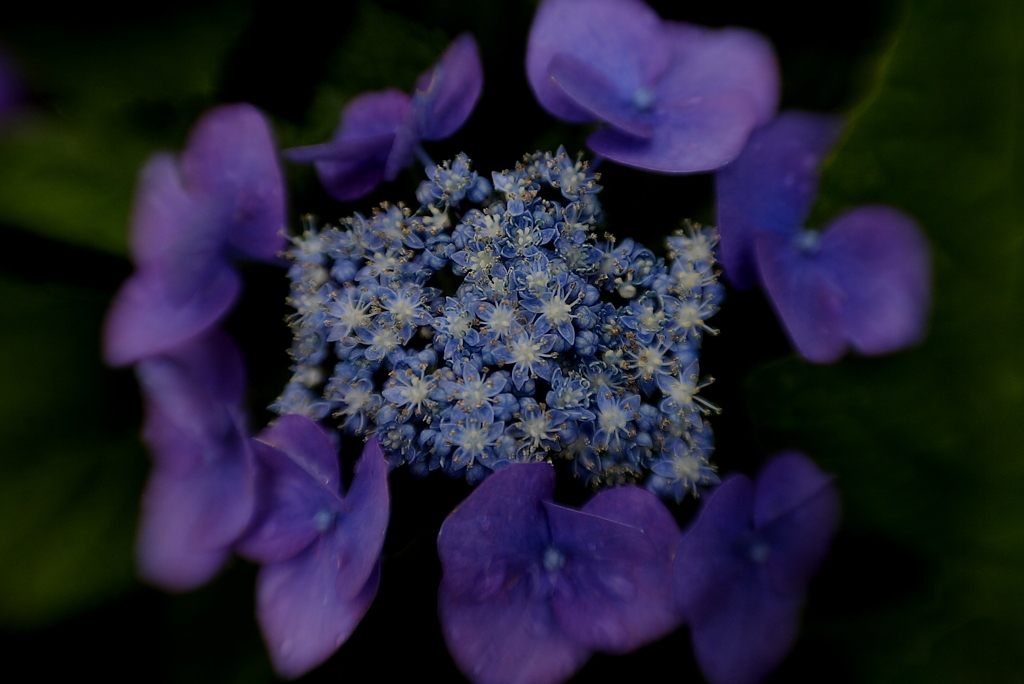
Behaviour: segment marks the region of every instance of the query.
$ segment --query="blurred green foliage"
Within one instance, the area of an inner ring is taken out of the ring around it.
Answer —
[[[135,430],[123,424],[125,389],[99,360],[99,324],[107,297],[78,288],[24,283],[0,278],[0,531],[0,627],[40,625],[84,608],[90,608],[134,585],[131,548],[145,459]]]
[[[134,25],[33,27],[5,32],[4,39],[28,68],[27,78],[39,88],[45,109],[28,115],[30,119],[0,139],[0,221],[56,239],[118,254],[125,253],[131,192],[141,161],[156,149],[180,147],[185,133],[201,112],[214,104],[225,59],[246,25],[249,16],[245,5],[221,3],[176,14],[140,33]]]

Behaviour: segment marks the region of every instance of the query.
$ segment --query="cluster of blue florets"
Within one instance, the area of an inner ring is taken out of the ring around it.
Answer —
[[[663,496],[681,499],[689,490],[718,481],[708,460],[713,440],[704,416],[715,407],[700,397],[698,353],[707,318],[716,312],[722,293],[714,267],[715,231],[692,226],[667,239],[669,264],[632,239],[596,238],[602,219],[596,174],[561,150],[528,155],[513,170],[492,174],[493,184],[472,171],[465,155],[432,168],[417,192],[420,210],[385,204],[368,217],[357,214],[335,227],[316,228],[311,220],[290,248],[294,336],[292,379],[272,409],[322,420],[332,415],[345,433],[362,436],[375,433],[393,468],[404,463],[420,475],[436,469],[476,482],[507,463],[569,458],[573,472],[593,486],[640,480]]]

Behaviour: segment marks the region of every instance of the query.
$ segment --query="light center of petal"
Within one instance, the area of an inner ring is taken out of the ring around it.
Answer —
[[[549,572],[556,572],[560,570],[564,567],[566,560],[564,554],[555,547],[549,547],[544,551],[543,562],[544,568]]]

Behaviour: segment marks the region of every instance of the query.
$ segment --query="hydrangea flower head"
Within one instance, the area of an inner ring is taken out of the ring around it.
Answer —
[[[143,436],[153,460],[153,468],[143,496],[136,552],[139,575],[147,581],[168,590],[183,591],[199,587],[212,577],[229,557],[233,545],[246,529],[254,511],[256,492],[256,468],[242,407],[245,379],[243,360],[232,339],[216,327],[167,353],[146,358],[137,364],[136,372],[145,402]]]
[[[370,439],[355,469],[355,475],[345,497],[341,495],[341,473],[336,450],[322,427],[302,416],[286,414],[252,440],[262,468],[261,497],[254,524],[238,545],[240,554],[263,564],[257,580],[257,616],[275,668],[280,675],[295,678],[324,662],[349,636],[370,606],[379,582],[379,558],[390,513],[386,464],[375,441]]]
[[[292,161],[315,164],[321,183],[330,195],[340,201],[354,200],[372,191],[382,180],[393,181],[402,169],[412,162],[415,150],[421,140],[435,141],[450,137],[466,122],[482,91],[483,75],[477,44],[469,33],[457,37],[434,66],[419,76],[412,97],[395,89],[362,94],[351,101],[341,113],[341,123],[332,140],[326,143],[287,150],[284,155]]]
[[[754,483],[742,474],[728,477],[712,492],[680,544],[675,559],[676,594],[683,617],[691,629],[695,654],[704,674],[712,684],[756,684],[782,661],[795,641],[807,583],[824,560],[838,524],[839,498],[831,477],[821,472],[807,456],[791,451],[770,459]]]
[[[698,349],[721,295],[713,268],[714,232],[693,227],[669,239],[669,264],[632,240],[596,239],[602,218],[595,175],[562,151],[529,155],[513,169],[492,174],[493,187],[473,171],[464,155],[435,167],[416,193],[423,205],[415,212],[401,205],[384,205],[369,216],[356,215],[339,227],[311,230],[293,240],[294,378],[273,408],[318,419],[333,415],[346,432],[357,435],[375,434],[393,467],[406,462],[417,474],[439,469],[475,482],[504,465],[563,457],[572,459],[574,471],[592,485],[644,480],[662,495],[676,497],[717,479],[707,460],[711,450],[710,429],[702,417],[714,407],[700,398]]]
[[[800,112],[785,112],[769,125],[756,132],[741,156],[716,174],[722,253],[727,276],[739,287],[750,287],[759,277],[796,349],[811,362],[828,363],[840,358],[849,346],[868,355],[888,353],[918,343],[925,333],[930,305],[931,275],[929,245],[912,218],[894,208],[876,205],[854,208],[835,219],[820,232],[801,228],[816,197],[819,163],[839,135],[842,123],[833,117]]]
[[[444,574],[439,592],[439,612],[447,647],[464,673],[477,684],[494,684],[518,682],[555,683],[567,679],[596,651],[625,653],[665,635],[679,624],[672,605],[672,556],[681,536],[670,513],[652,493],[635,487],[612,488],[599,493],[579,511],[553,503],[554,469],[546,463],[511,465],[484,482],[445,520],[438,538],[438,550]]]
[[[230,262],[233,256],[272,261],[284,246],[285,191],[272,135],[264,116],[249,104],[221,105],[203,116],[193,129],[181,158],[161,153],[149,159],[141,171],[131,220],[130,251],[136,270],[117,293],[106,321],[104,349],[107,361],[113,365],[127,365],[145,357],[171,350],[213,326],[233,305],[241,289],[241,278]]]
[[[530,32],[526,62],[528,80],[541,105],[554,116],[574,123],[600,122],[606,125],[588,137],[588,144],[595,153],[629,166],[671,173],[688,173],[717,169],[738,155],[753,128],[772,119],[779,100],[779,74],[773,51],[766,39],[748,30],[729,28],[718,31],[683,23],[664,21],[641,0],[545,0],[539,7]]]

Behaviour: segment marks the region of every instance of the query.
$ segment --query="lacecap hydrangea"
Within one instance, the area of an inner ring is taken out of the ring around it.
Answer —
[[[513,169],[493,173],[490,181],[474,172],[465,154],[429,169],[417,191],[418,209],[384,203],[369,216],[356,214],[335,226],[318,227],[312,218],[287,252],[290,261],[293,377],[272,408],[282,414],[299,413],[317,420],[335,420],[344,433],[359,436],[375,434],[392,468],[406,463],[416,475],[439,469],[474,483],[507,464],[569,458],[572,472],[592,486],[641,481],[662,496],[678,499],[718,479],[709,461],[713,435],[704,417],[716,408],[700,396],[699,349],[710,318],[722,300],[713,251],[717,238],[715,230],[689,224],[667,240],[667,260],[630,238],[618,240],[602,230],[599,175],[563,150],[526,155]]]

